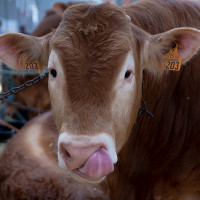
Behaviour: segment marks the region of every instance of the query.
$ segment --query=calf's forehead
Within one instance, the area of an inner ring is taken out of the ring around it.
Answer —
[[[94,104],[96,104],[108,101],[109,93],[127,55],[131,48],[131,33],[129,21],[125,15],[124,11],[110,4],[103,4],[101,5],[83,5],[75,6],[65,12],[61,23],[54,35],[51,42],[51,48],[54,49],[58,56],[64,73],[66,78],[66,83],[68,94],[68,98],[73,102],[80,100],[87,99],[86,97],[90,97],[90,105],[93,97]]]

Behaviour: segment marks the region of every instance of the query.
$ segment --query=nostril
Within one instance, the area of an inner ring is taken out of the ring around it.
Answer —
[[[66,149],[64,146],[64,144],[62,144],[61,147],[61,151],[63,155],[63,157],[66,161],[70,162],[72,159],[71,155],[70,154]]]
[[[68,151],[64,150],[64,154],[65,158],[68,162],[72,160],[72,158],[70,154],[69,155]]]

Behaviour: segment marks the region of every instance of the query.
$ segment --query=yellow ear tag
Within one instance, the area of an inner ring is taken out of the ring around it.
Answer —
[[[39,70],[39,63],[37,62],[26,62],[24,68],[26,70]]]
[[[178,45],[177,43],[173,43],[171,48],[169,52],[162,58],[160,67],[163,69],[169,70],[178,71],[180,70],[182,58],[180,56],[178,52]]]
[[[37,62],[25,62],[25,66],[23,68],[21,65],[21,56],[18,61],[20,68],[26,70],[39,70],[39,63]]]

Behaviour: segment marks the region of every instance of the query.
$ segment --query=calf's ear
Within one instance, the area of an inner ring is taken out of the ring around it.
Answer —
[[[41,70],[48,65],[49,49],[49,40],[51,36],[51,33],[43,37],[38,37],[30,36],[18,33],[8,33],[0,36],[0,60],[1,60],[6,63],[11,67],[15,69],[23,70],[26,62],[37,62],[39,65],[40,70]]]
[[[61,17],[62,15],[67,7],[68,7],[66,3],[60,2],[56,2],[53,4],[53,8],[57,13],[57,15],[58,13]]]
[[[92,1],[85,1],[87,2],[81,1],[74,1],[76,2],[71,1],[67,3],[59,2],[57,2],[53,3],[53,10],[57,12],[56,13],[60,15],[61,16],[62,16],[65,10],[71,6],[81,4],[88,4],[86,3],[91,4],[96,4],[96,2]],[[114,0],[110,0],[108,1],[112,1]]]
[[[178,44],[178,51],[179,55],[182,59],[182,64],[184,64],[192,58],[198,51],[200,47],[200,31],[196,29],[192,28],[176,28],[169,31],[160,34],[154,35],[150,35],[146,33],[143,32],[143,36],[144,40],[142,42],[141,40],[140,59],[140,66],[143,68],[147,68],[152,71],[164,71],[160,67],[162,59],[170,50],[172,48],[172,44],[174,43]]]
[[[53,3],[53,8],[55,12],[56,10],[57,14],[59,14],[61,17],[62,15],[63,14],[65,10],[71,6],[78,4],[85,3],[80,1],[75,1],[77,2],[67,2],[69,3],[57,2]]]

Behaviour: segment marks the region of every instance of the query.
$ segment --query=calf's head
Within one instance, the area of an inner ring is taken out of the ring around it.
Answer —
[[[132,24],[130,18],[126,15],[124,10],[116,6],[107,3],[99,5],[91,5],[87,4],[72,6],[64,12],[62,21],[57,29],[51,33],[43,37],[36,37],[11,33],[0,36],[0,58],[14,68],[19,69],[24,66],[25,62],[38,61],[41,69],[48,65],[49,75],[49,90],[52,106],[52,110],[57,128],[60,134],[58,141],[58,158],[60,167],[67,168],[71,171],[74,177],[80,180],[85,180],[93,182],[98,182],[114,170],[114,165],[117,161],[117,155],[128,139],[137,116],[138,111],[141,99],[142,77],[142,70],[146,68],[153,73],[163,73],[159,66],[162,58],[169,50],[174,42],[178,43],[178,51],[183,60],[183,63],[187,62],[198,49],[200,45],[200,33],[197,29],[183,28],[174,29],[164,33],[156,35],[150,35]]]

